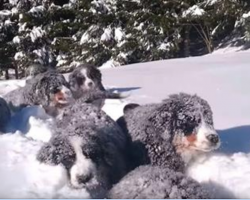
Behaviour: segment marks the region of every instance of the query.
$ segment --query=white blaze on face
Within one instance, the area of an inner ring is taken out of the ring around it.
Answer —
[[[89,76],[88,78],[87,69],[83,69],[82,68],[81,73],[85,78],[85,81],[83,87],[87,88],[88,89],[89,89],[95,86],[95,85],[92,79],[91,80]]]
[[[73,99],[71,91],[70,90],[70,89],[63,85],[61,89],[61,91],[64,97],[63,99],[59,99],[58,102],[61,104],[65,104],[69,103],[69,102],[71,99],[72,97]]]
[[[218,136],[217,132],[212,128],[209,126],[202,120],[202,122],[199,128],[198,128],[196,140],[195,144],[195,148],[196,146],[197,150],[199,150],[207,152],[217,149],[220,145],[220,142],[219,142],[215,144],[211,143],[208,138],[209,135],[213,135]]]
[[[95,173],[96,168],[94,163],[93,163],[91,159],[85,158],[87,157],[83,155],[81,145],[82,147],[82,138],[79,137],[79,136],[75,136],[71,138],[70,137],[70,142],[76,154],[76,160],[74,164],[70,170],[70,177],[71,183],[74,187],[78,188],[82,188],[84,185],[84,183],[79,183],[78,177],[85,177],[90,176],[90,175]]]

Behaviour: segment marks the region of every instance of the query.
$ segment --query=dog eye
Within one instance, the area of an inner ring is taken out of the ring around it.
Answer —
[[[77,76],[76,81],[78,85],[83,85],[83,83],[85,79],[84,77],[80,77],[82,78],[78,77]]]
[[[50,92],[53,94],[55,94],[59,92],[60,92],[60,87],[52,87],[51,89],[50,87]]]

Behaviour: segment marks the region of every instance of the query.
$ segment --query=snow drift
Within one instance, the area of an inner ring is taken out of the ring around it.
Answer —
[[[103,109],[115,120],[121,116],[123,107],[129,102],[133,102],[143,104],[147,103],[158,102],[167,97],[168,94],[180,92],[196,93],[209,102],[214,113],[215,126],[221,138],[222,144],[219,150],[199,159],[188,168],[187,174],[194,178],[211,190],[215,198],[250,198],[250,102],[250,92],[249,88],[250,82],[249,52],[238,52],[240,53],[214,54],[201,57],[160,61],[138,64],[116,68],[110,68],[102,69],[104,85],[114,91],[129,93],[129,98],[125,100],[107,100]],[[35,155],[42,144],[51,137],[51,124],[53,120],[46,116],[39,107],[33,107],[23,111],[12,118],[9,129],[15,132],[0,136],[0,156],[1,160],[0,167],[0,198],[89,198],[87,191],[69,189],[64,170],[61,166],[46,166],[39,163],[35,160]],[[9,91],[23,85],[23,80],[19,81],[8,81],[0,82],[0,96]]]

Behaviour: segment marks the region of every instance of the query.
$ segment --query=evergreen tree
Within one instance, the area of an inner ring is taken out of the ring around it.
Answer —
[[[240,45],[249,43],[250,37],[250,3],[246,0],[157,0],[151,1],[145,0],[32,0],[4,0],[0,7],[0,68],[2,72],[10,68],[18,69],[19,75],[23,76],[27,67],[32,63],[39,63],[51,67],[55,67],[62,72],[69,72],[80,62],[90,63],[99,66],[108,63],[115,66],[134,63],[179,57],[195,56],[211,52],[221,44],[229,44]]]

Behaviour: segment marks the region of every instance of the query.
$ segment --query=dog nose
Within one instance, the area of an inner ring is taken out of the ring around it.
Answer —
[[[86,183],[91,180],[93,175],[92,176],[92,172],[91,174],[83,175],[77,177],[78,182],[79,184]]]
[[[69,89],[64,86],[55,94],[54,99],[55,97],[55,102],[59,104],[66,104],[70,103],[73,99],[72,92],[69,90],[71,89]]]
[[[89,87],[93,87],[94,83],[93,85],[93,82],[89,82],[88,85]]]
[[[214,134],[211,134],[207,136],[207,138],[211,143],[215,144],[219,142],[219,138],[218,135]]]

